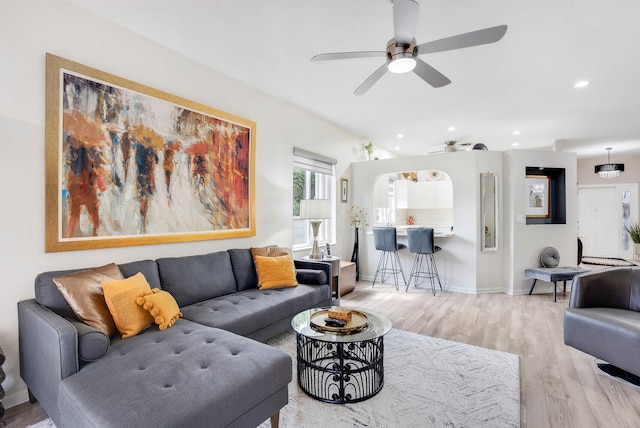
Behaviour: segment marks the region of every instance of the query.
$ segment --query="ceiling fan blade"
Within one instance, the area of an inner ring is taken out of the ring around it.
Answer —
[[[417,23],[419,4],[414,0],[393,0],[393,16],[395,37],[396,43],[410,44],[415,34]]]
[[[388,68],[386,63],[385,63],[366,79],[354,92],[355,95],[362,95],[368,91],[386,72]]]
[[[362,58],[371,57],[382,57],[386,55],[386,52],[382,51],[362,51],[358,52],[349,52],[329,53],[319,54],[312,57],[311,61],[335,60],[342,59]]]
[[[437,70],[420,59],[416,57],[416,66],[413,71],[422,79],[433,87],[436,88],[440,87],[445,86],[451,83],[450,79],[449,79]]]
[[[418,54],[433,53],[464,48],[487,44],[497,42],[503,37],[507,30],[507,25],[499,25],[501,26],[492,27],[461,34],[425,43],[418,46]]]

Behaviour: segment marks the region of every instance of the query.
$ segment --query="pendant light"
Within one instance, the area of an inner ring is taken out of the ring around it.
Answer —
[[[608,162],[605,164],[596,165],[594,172],[598,174],[602,178],[611,179],[609,178],[614,178],[619,176],[621,172],[624,172],[624,164],[616,163],[611,163],[610,158],[610,152],[611,148],[606,148],[608,155]]]

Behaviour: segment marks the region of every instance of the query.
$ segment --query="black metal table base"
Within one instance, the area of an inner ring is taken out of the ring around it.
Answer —
[[[313,398],[329,403],[342,404],[362,401],[374,396],[382,389],[384,380],[383,359],[383,335],[374,339],[357,342],[340,343],[320,341],[297,333],[297,372],[298,384],[304,392]]]

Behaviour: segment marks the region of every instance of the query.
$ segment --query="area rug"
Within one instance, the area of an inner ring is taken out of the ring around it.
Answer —
[[[329,427],[336,428],[369,427],[383,428],[440,427],[484,427],[520,427],[520,397],[519,360],[517,355],[492,350],[393,329],[384,338],[384,386],[376,396],[363,402],[343,405],[323,403],[307,396],[299,387],[296,380],[295,337],[293,333],[282,334],[267,342],[289,353],[293,359],[293,380],[289,386],[289,403],[280,411],[280,427],[291,428]],[[44,421],[31,428],[56,428],[48,421]],[[270,421],[265,421],[259,428],[270,428]]]
[[[368,400],[358,403],[341,405],[324,403],[310,398],[297,385],[295,363],[293,381],[289,386],[289,404],[280,411],[280,426],[288,428],[299,427],[454,427],[520,427],[520,403],[519,360],[517,355],[482,348],[393,329],[384,338],[384,385],[380,393]],[[288,352],[295,362],[295,342],[293,334],[277,336],[270,343]],[[261,424],[260,428],[269,428],[269,422]]]
[[[624,266],[634,266],[635,264],[631,262],[627,261],[623,259],[618,258],[598,257],[586,256],[581,259],[582,264],[600,265],[605,266],[613,266],[617,267]]]

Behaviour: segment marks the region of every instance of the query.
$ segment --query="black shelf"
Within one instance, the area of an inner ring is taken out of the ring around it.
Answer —
[[[566,172],[565,168],[532,167],[526,166],[525,176],[544,176],[549,178],[549,217],[526,217],[526,225],[541,224],[566,224]]]

